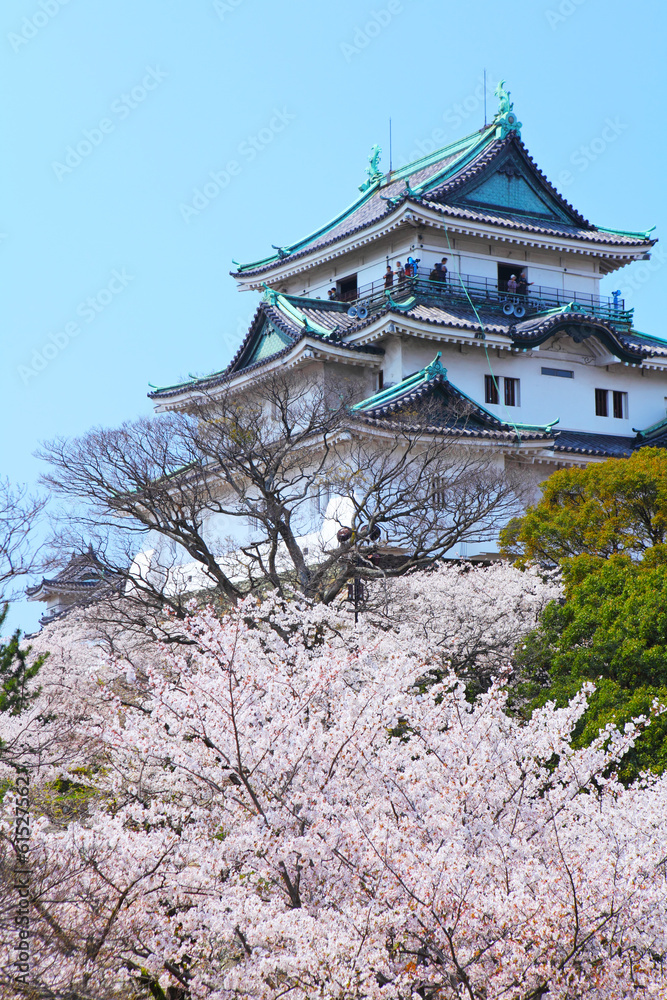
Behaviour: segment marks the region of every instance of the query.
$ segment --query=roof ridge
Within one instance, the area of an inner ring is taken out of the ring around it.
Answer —
[[[425,169],[447,156],[448,152],[460,148],[463,155],[472,152],[468,147],[469,141],[477,137],[480,144],[495,141],[495,130],[489,125],[486,129],[476,131],[434,152],[395,171],[380,175],[369,184],[355,199],[349,206],[326,223],[300,240],[280,248],[276,254],[245,264],[239,264],[236,271],[230,272],[234,276],[242,276],[245,271],[252,271],[279,262],[305,250],[318,238],[337,226],[382,190],[402,180],[408,179],[420,170]],[[462,157],[458,157],[445,169],[454,168]],[[403,193],[393,199],[397,203],[403,200]],[[387,211],[391,211],[395,204],[388,206]]]
[[[445,158],[448,152],[454,151],[455,147],[459,146],[464,147],[461,151],[470,153],[473,150],[464,148],[473,138],[478,137],[480,147],[484,146],[490,139],[491,143],[496,141],[496,126],[491,124],[437,150],[420,158],[389,174],[385,175],[387,184],[408,177],[432,165]],[[446,170],[458,163],[458,159],[444,168]],[[480,150],[474,154],[479,155]]]

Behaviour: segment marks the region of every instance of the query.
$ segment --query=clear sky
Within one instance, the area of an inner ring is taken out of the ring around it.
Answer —
[[[0,14],[3,143],[0,248],[2,331],[0,472],[15,482],[34,482],[40,470],[32,452],[42,440],[120,422],[150,412],[147,388],[223,368],[235,350],[257,303],[254,295],[237,292],[229,268],[302,237],[354,200],[373,142],[383,146],[382,168],[388,169],[388,118],[393,117],[393,166],[483,126],[483,68],[492,88],[504,76],[523,127],[522,137],[542,170],[582,214],[604,227],[665,232],[664,43],[667,16],[662,0],[465,0],[335,0],[41,0],[4,0]],[[605,280],[605,291],[621,287],[642,331],[665,337],[662,302],[667,255],[658,247],[650,264],[635,264]],[[30,605],[16,608],[15,620],[30,629],[42,608]],[[208,205],[194,194],[208,184]]]

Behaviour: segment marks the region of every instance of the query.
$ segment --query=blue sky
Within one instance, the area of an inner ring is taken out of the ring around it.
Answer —
[[[78,434],[95,425],[113,425],[151,411],[147,387],[222,368],[234,352],[257,303],[251,293],[238,293],[228,273],[232,262],[253,260],[315,229],[354,199],[374,142],[383,146],[382,167],[388,168],[388,117],[393,117],[393,165],[482,127],[484,67],[491,86],[506,77],[529,150],[550,179],[583,214],[603,227],[664,230],[665,6],[653,0],[515,0],[509,3],[438,0],[341,0],[326,4],[312,0],[3,0],[0,26],[3,137],[0,255],[2,331],[0,472],[15,482],[34,483],[40,468],[32,453],[41,440]],[[635,310],[638,330],[666,337],[660,292],[664,284],[663,251],[649,264],[635,264],[607,280],[607,291],[620,287]],[[15,619],[30,629],[40,609],[17,605]],[[210,201],[193,199],[209,183]]]

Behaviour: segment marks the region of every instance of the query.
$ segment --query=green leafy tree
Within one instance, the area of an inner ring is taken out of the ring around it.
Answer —
[[[39,694],[39,689],[30,689],[29,682],[36,677],[48,654],[41,654],[29,665],[29,655],[32,647],[21,647],[21,632],[17,629],[8,641],[0,644],[0,713],[7,713],[11,715],[17,715],[24,711]],[[0,632],[8,615],[9,607],[6,603],[0,611]]]
[[[543,496],[523,517],[514,519],[501,534],[502,552],[522,563],[533,560],[551,565],[563,565],[563,561],[583,554],[605,557],[624,552],[640,559],[648,548],[667,543],[667,449],[643,448],[627,459],[615,459],[583,468],[565,469],[554,473],[543,485]]]
[[[597,685],[588,709],[574,733],[578,745],[588,745],[609,722],[620,726],[640,715],[651,715],[655,701],[667,705],[667,547],[660,545],[648,550],[640,563],[623,554],[608,558],[582,556],[568,561],[565,574],[566,600],[548,605],[539,624],[517,651],[517,660],[524,679],[518,690],[532,707],[553,699],[563,706],[586,680]],[[667,713],[656,718],[621,764],[623,780],[632,780],[643,768],[661,772],[667,768]]]

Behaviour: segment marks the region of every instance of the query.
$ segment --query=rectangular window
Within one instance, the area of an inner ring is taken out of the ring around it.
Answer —
[[[504,401],[506,406],[519,406],[519,379],[504,377]]]
[[[327,484],[323,484],[316,488],[318,490],[314,495],[314,502],[316,513],[317,513],[324,518],[332,493],[332,488]]]
[[[595,388],[595,409],[596,415],[606,417],[608,416],[608,390],[600,388]]]
[[[613,390],[613,416],[620,419],[627,418],[628,413],[627,392],[619,391]]]
[[[377,377],[377,388],[380,392],[384,387],[384,374],[383,370],[380,370]]]
[[[485,375],[485,402],[488,404],[497,404],[499,401],[497,381],[490,375]]]
[[[566,378],[574,378],[574,371],[570,370],[559,369],[547,367],[541,367],[541,373],[542,375]]]

